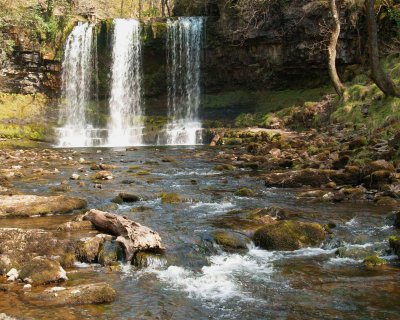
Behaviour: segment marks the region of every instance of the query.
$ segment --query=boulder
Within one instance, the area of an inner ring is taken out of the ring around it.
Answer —
[[[389,239],[389,244],[390,246],[393,250],[396,255],[400,257],[400,238],[397,236],[391,236]]]
[[[51,232],[38,229],[33,229],[27,230],[15,228],[2,228],[0,231],[0,274],[8,272],[10,268],[17,268],[18,270],[26,263],[30,261],[37,256],[60,256],[65,252],[66,246],[65,241],[57,240]]]
[[[70,306],[90,304],[100,304],[113,302],[116,297],[116,292],[108,283],[96,283],[94,284],[87,284],[68,287],[56,287],[47,289],[40,293],[34,292],[26,292],[24,296],[31,304],[38,306]]]
[[[105,171],[104,170],[97,172],[93,177],[94,180],[112,180],[113,178],[113,176],[111,172],[109,171]]]
[[[114,264],[118,261],[123,260],[124,256],[123,249],[119,243],[115,241],[106,240],[102,245],[100,250],[98,254],[98,261],[101,265],[105,266],[109,266]]]
[[[68,279],[65,270],[63,269],[58,261],[42,257],[36,257],[29,262],[24,265],[19,273],[19,278],[26,282],[39,285],[44,284],[55,282],[64,281]]]
[[[137,196],[137,195],[125,193],[120,193],[119,195],[112,200],[112,202],[117,203],[121,203],[126,202],[128,203],[140,201],[140,197]]]
[[[87,206],[87,202],[84,200],[76,198],[71,198],[63,196],[46,196],[26,195],[0,196],[0,217],[26,217],[38,215],[57,214],[62,214],[71,212],[75,210],[82,209]]]
[[[101,247],[103,243],[107,240],[111,240],[112,238],[110,235],[99,234],[94,237],[86,237],[78,240],[75,247],[75,251],[76,257],[79,261],[84,262],[90,263],[98,261],[98,255]]]
[[[363,264],[368,268],[379,267],[384,265],[387,264],[387,261],[381,258],[376,255],[372,255],[367,257],[363,260]]]
[[[307,247],[317,247],[321,245],[326,236],[326,232],[320,224],[316,223],[299,222],[286,220],[278,222],[277,223],[265,226],[256,231],[253,239],[256,245],[268,250],[276,250],[291,251]]]
[[[397,211],[395,214],[395,218],[394,225],[396,228],[400,228],[400,211]]]
[[[251,243],[251,239],[244,235],[240,233],[236,232],[219,230],[220,231],[215,231],[211,234],[215,242],[216,243],[222,247],[225,251],[246,250]]]
[[[370,163],[365,167],[364,171],[364,175],[368,175],[372,173],[373,172],[382,170],[392,172],[396,171],[393,165],[393,164],[385,160],[378,160]]]
[[[157,253],[142,251],[140,251],[135,254],[132,261],[132,264],[139,268],[148,268],[159,269],[165,266],[167,262],[164,256],[164,255]]]
[[[241,197],[254,197],[256,196],[256,192],[248,188],[239,188],[235,193],[236,196]]]
[[[160,195],[162,203],[172,204],[179,203],[183,202],[183,200],[179,194],[175,193],[163,193]]]
[[[266,187],[281,187],[285,188],[308,186],[314,187],[318,187],[325,184],[329,183],[331,180],[331,176],[335,172],[332,170],[308,169],[303,169],[301,170],[296,170],[277,173],[270,173],[264,176],[264,179]]]

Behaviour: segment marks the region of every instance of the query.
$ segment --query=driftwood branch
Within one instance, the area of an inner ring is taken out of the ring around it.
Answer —
[[[164,250],[161,243],[161,238],[158,233],[147,227],[141,225],[123,216],[97,210],[91,210],[86,213],[84,219],[89,221],[100,231],[113,235],[117,237],[116,241],[122,244],[124,248],[125,254],[127,261],[131,261],[135,253],[139,251],[160,251]]]

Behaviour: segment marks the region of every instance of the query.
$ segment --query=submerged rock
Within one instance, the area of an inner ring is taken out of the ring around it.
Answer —
[[[98,261],[101,265],[105,266],[109,266],[114,264],[118,261],[123,260],[124,256],[123,249],[119,243],[115,241],[106,240],[102,245],[100,250],[98,254]]]
[[[236,196],[241,197],[254,197],[256,196],[256,192],[248,188],[239,188],[235,193]]]
[[[248,247],[251,243],[251,239],[241,233],[229,231],[225,231],[219,230],[221,231],[216,231],[212,233],[213,238],[216,243],[222,247],[225,251],[244,250],[248,249]]]
[[[171,204],[179,203],[183,202],[183,200],[179,194],[175,193],[163,193],[160,195],[162,203],[166,203]]]
[[[91,230],[95,229],[93,225],[90,221],[71,221],[61,224],[58,228],[58,230],[62,231],[66,231],[85,230]]]
[[[167,262],[165,258],[162,254],[150,252],[142,251],[140,251],[135,254],[132,261],[132,264],[139,268],[155,268],[155,269],[164,267],[165,266]]]
[[[98,261],[98,255],[102,245],[106,240],[111,240],[113,236],[103,234],[99,234],[94,237],[88,237],[80,239],[76,244],[75,251],[76,256],[79,261],[84,262],[90,263]]]
[[[256,245],[268,250],[276,250],[291,251],[307,247],[319,247],[325,239],[326,235],[326,232],[320,224],[316,223],[299,222],[286,220],[260,228],[254,235],[254,241]]]
[[[85,208],[87,204],[86,200],[61,196],[47,196],[25,195],[14,195],[12,196],[0,196],[0,217],[27,217],[36,215],[59,214],[68,213],[76,210]]]
[[[357,247],[355,246],[356,247],[352,247],[346,248],[347,247],[342,247],[338,249],[337,254],[340,258],[348,258],[356,260],[362,260],[369,256],[376,254],[372,248]]]
[[[108,283],[96,283],[94,284],[90,284],[67,287],[56,287],[47,289],[40,293],[32,292],[26,292],[24,296],[31,304],[41,306],[69,306],[74,305],[97,304],[109,303],[114,301],[116,297],[116,292]]]
[[[68,280],[65,270],[61,266],[59,262],[57,261],[42,257],[36,257],[22,267],[19,274],[19,278],[26,282],[39,285]]]
[[[367,267],[376,267],[381,266],[387,264],[386,260],[385,260],[381,258],[376,255],[372,255],[367,257],[363,260],[363,264]]]
[[[125,202],[129,203],[134,202],[140,201],[140,197],[137,196],[137,195],[126,193],[120,193],[119,195],[112,200],[112,202],[119,204]]]
[[[396,236],[391,236],[389,239],[389,244],[390,246],[393,250],[396,255],[400,257],[400,238]]]

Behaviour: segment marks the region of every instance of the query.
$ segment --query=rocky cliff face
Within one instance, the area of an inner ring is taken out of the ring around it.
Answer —
[[[316,86],[329,82],[327,68],[327,54],[321,43],[324,37],[322,25],[329,24],[329,11],[322,1],[282,1],[281,5],[271,8],[260,27],[251,31],[242,39],[237,31],[244,24],[235,10],[229,5],[228,0],[209,1],[207,5],[193,1],[191,6],[184,5],[183,0],[176,3],[175,15],[208,15],[204,40],[204,51],[202,77],[202,84],[205,92],[216,92],[236,90],[280,89]],[[17,30],[8,30],[9,35],[16,41],[15,51],[11,58],[0,68],[0,91],[27,93],[43,92],[51,96],[58,96],[60,92],[60,62],[49,59],[41,54],[39,48],[32,47],[23,40]],[[146,23],[144,30],[144,51],[145,93],[151,104],[164,104],[163,99],[166,93],[166,72],[165,23],[159,20]],[[357,64],[363,59],[365,46],[360,36],[364,29],[350,23],[348,11],[342,10],[341,14],[343,25],[338,52],[338,60],[339,70],[343,72],[346,66]],[[104,22],[100,32],[99,38],[103,43],[98,44],[100,63],[103,67],[100,71],[100,91],[106,98],[108,90],[110,37],[109,22]]]
[[[22,29],[12,28],[0,31],[4,35],[14,43],[14,50],[0,65],[0,92],[30,94],[39,93],[44,93],[51,97],[58,97],[61,85],[61,66],[59,60],[50,59],[46,58],[41,52],[37,45],[33,45],[24,35]]]

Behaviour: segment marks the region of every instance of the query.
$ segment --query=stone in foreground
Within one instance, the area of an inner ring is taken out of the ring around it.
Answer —
[[[114,301],[116,296],[115,290],[107,283],[97,283],[95,284],[91,284],[68,287],[56,287],[47,289],[40,293],[30,292],[25,293],[25,298],[27,298],[31,304],[42,306],[68,306],[75,305],[96,304],[109,303]]]
[[[37,215],[60,214],[68,213],[80,209],[84,209],[87,205],[86,201],[81,199],[61,196],[47,196],[25,195],[14,195],[12,196],[0,196],[0,217],[28,217]]]

